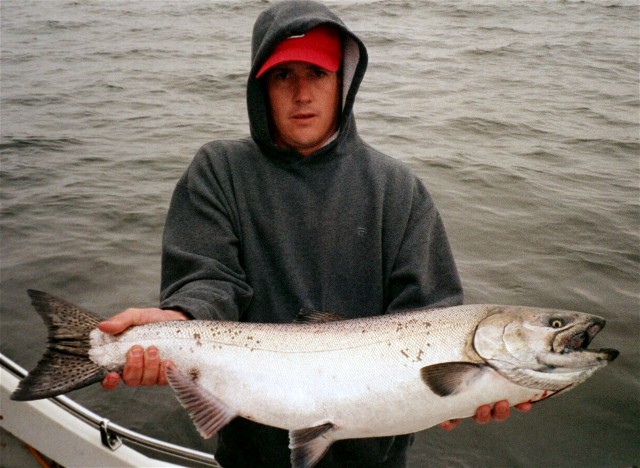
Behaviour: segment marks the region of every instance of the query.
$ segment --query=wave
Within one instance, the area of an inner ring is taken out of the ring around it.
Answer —
[[[75,146],[82,145],[83,141],[77,138],[70,137],[52,138],[31,137],[29,138],[15,138],[9,137],[7,142],[0,142],[0,151],[15,149],[25,149],[34,148],[53,151],[64,151],[70,146]]]

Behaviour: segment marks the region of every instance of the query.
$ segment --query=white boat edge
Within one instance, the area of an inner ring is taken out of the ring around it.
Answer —
[[[220,467],[213,455],[200,452],[161,441],[113,424],[70,399],[62,396],[50,399],[21,402],[11,400],[10,396],[17,387],[20,377],[26,375],[26,371],[1,353],[0,356],[0,397],[0,426],[15,437],[62,466],[141,467],[177,467],[182,466],[149,457],[122,443],[122,439],[151,450],[164,453],[202,465]]]

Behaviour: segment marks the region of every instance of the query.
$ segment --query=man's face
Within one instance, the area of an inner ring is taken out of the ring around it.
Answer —
[[[303,62],[288,62],[277,66],[268,72],[266,79],[273,126],[273,137],[276,144],[281,147],[291,148],[306,156],[320,148],[336,132],[339,113],[340,85],[337,73],[328,71],[317,66]]]

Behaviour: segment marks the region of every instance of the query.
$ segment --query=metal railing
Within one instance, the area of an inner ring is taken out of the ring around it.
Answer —
[[[161,453],[192,462],[211,467],[221,468],[213,455],[159,440],[131,430],[111,422],[65,396],[61,395],[50,399],[63,409],[81,419],[99,430],[102,444],[112,450],[117,450],[125,441],[136,446],[156,452]],[[27,371],[0,352],[0,364],[6,369],[20,379],[27,375]]]

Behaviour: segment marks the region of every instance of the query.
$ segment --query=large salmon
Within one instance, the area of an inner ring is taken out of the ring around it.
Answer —
[[[122,369],[127,351],[132,345],[157,346],[163,359],[172,361],[165,367],[168,381],[204,438],[212,436],[236,416],[289,430],[292,465],[297,468],[314,466],[335,440],[393,435],[419,431],[450,419],[472,416],[479,406],[506,399],[512,404],[543,399],[576,386],[619,355],[614,349],[587,350],[588,344],[605,325],[603,318],[576,312],[497,305],[469,305],[437,309],[424,309],[360,319],[336,320],[330,314],[310,313],[305,318],[308,323],[266,324],[213,321],[173,321],[134,327],[115,337],[97,330],[100,317],[44,292],[29,290],[34,306],[49,328],[49,345],[39,364],[20,383],[12,399],[29,400],[55,396],[100,381],[109,371]]]

